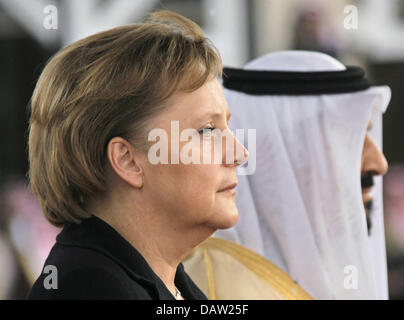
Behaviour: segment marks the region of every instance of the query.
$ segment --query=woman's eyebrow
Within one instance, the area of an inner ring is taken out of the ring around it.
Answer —
[[[220,118],[222,115],[222,113],[218,112],[213,112],[205,114],[198,118],[198,120],[201,120],[211,118]],[[229,112],[227,112],[226,117],[226,118],[228,122],[231,116],[231,113]]]

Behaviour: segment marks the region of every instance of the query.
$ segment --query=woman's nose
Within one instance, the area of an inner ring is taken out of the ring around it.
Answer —
[[[226,145],[225,158],[223,163],[227,166],[236,166],[236,167],[243,164],[248,160],[249,154],[247,149],[240,142],[234,135],[229,129],[227,133],[231,135],[231,139],[226,139]],[[231,141],[230,145],[227,141]]]
[[[362,166],[361,171],[362,173],[367,172],[374,172],[375,175],[384,175],[388,169],[388,165],[387,161],[385,157],[371,137],[367,134],[365,138],[364,146],[362,156]]]
[[[247,162],[249,155],[248,150],[243,146],[245,145],[241,144],[235,137],[237,148],[236,146],[236,159],[237,165],[241,165]],[[238,153],[237,151],[238,149],[239,151]]]

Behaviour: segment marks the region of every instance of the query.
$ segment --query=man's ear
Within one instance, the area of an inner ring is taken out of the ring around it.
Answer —
[[[113,137],[109,142],[107,148],[107,153],[109,162],[112,169],[119,177],[130,185],[136,188],[141,188],[143,185],[143,170],[139,163],[139,157],[136,157],[135,151],[132,145],[126,140],[120,137]]]

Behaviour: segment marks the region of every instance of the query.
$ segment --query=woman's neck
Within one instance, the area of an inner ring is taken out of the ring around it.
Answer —
[[[151,209],[139,208],[128,211],[121,205],[115,209],[105,207],[101,210],[93,211],[96,215],[110,225],[135,248],[140,252],[156,275],[161,279],[171,293],[175,296],[176,290],[174,281],[178,265],[194,247],[211,235],[214,231],[206,230],[201,233],[194,229],[186,228],[174,223],[176,219],[169,219],[172,221],[165,221],[165,215]]]

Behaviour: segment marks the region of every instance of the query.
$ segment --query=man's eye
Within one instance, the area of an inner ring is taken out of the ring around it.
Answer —
[[[210,135],[215,128],[211,127],[206,127],[198,131],[199,134],[208,135]]]

